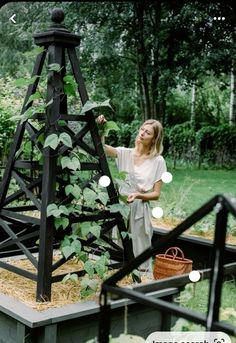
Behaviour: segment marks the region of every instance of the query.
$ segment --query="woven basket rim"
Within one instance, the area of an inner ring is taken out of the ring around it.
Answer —
[[[179,261],[186,263],[190,263],[194,262],[190,259],[184,257],[184,258],[176,256],[177,257],[173,258],[173,255],[159,254],[155,256],[156,259],[160,259],[167,260],[172,262],[176,261],[180,262]]]

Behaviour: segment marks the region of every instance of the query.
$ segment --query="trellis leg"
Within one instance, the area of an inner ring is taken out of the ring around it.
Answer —
[[[4,205],[4,201],[7,193],[10,182],[11,174],[12,170],[15,160],[15,155],[19,149],[22,142],[23,137],[25,129],[25,123],[19,123],[16,130],[11,147],[10,153],[4,173],[0,189],[0,209]],[[31,76],[40,75],[43,67],[44,62],[46,55],[45,51],[38,55],[36,61],[32,74]],[[22,109],[22,115],[26,109],[30,107],[33,103],[29,103],[26,107],[26,104],[30,96],[36,91],[39,80],[38,77],[33,84],[29,86],[27,92]]]
[[[40,228],[39,257],[37,292],[37,300],[40,301],[45,300],[50,302],[51,296],[51,288],[52,266],[53,245],[54,223],[54,216],[47,217],[47,206],[50,204],[55,202],[56,177],[57,159],[57,151],[48,147],[43,150],[44,165],[43,163],[42,195],[41,219]],[[60,79],[61,77],[59,73],[53,71],[49,74],[48,81],[48,102],[53,98],[53,103],[48,107],[46,112],[48,131],[47,135],[49,135],[56,132],[56,126],[59,118],[58,118],[60,111]],[[49,64],[55,63],[62,64],[62,48],[57,46],[51,45],[48,50],[49,56]]]

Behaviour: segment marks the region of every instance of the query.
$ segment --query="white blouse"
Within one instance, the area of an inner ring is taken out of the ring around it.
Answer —
[[[162,175],[166,170],[166,164],[164,158],[160,155],[154,157],[150,159],[146,159],[140,166],[134,165],[133,151],[135,150],[133,148],[117,147],[117,162],[118,170],[127,172],[127,176],[125,181],[120,188],[120,193],[123,195],[127,195],[131,193],[136,191],[143,192],[147,192],[152,190],[155,183],[160,180]]]

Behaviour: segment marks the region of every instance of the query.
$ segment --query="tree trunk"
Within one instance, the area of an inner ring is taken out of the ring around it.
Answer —
[[[148,83],[147,68],[147,63],[148,57],[146,53],[146,50],[144,38],[144,4],[139,2],[136,3],[134,3],[134,8],[135,30],[135,35],[137,54],[137,63],[139,75],[140,76],[138,79],[140,83],[140,87],[139,88],[143,89],[140,91],[143,101],[144,107],[144,111],[143,116],[144,120],[150,118],[150,112],[151,114],[150,105],[150,99]]]
[[[192,86],[191,95],[191,114],[190,121],[193,127],[195,128],[196,120],[196,110],[195,112],[196,104],[196,86],[195,81]]]
[[[151,86],[151,97],[152,101],[151,110],[151,114],[153,119],[160,119],[159,116],[160,112],[159,95],[159,37],[160,16],[161,10],[161,3],[157,1],[153,3],[153,24],[152,31],[153,39],[152,60],[152,65]]]
[[[235,61],[232,66],[231,73],[231,79],[230,86],[231,84],[230,99],[229,117],[229,125],[234,125],[236,122],[236,102],[235,98],[236,86],[235,67]]]

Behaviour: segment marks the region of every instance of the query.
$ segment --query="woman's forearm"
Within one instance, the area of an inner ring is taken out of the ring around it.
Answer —
[[[136,198],[139,199],[146,201],[153,200],[158,200],[160,194],[158,192],[154,191],[147,193],[139,193],[138,191],[137,196]]]
[[[145,193],[137,192],[129,194],[127,198],[127,202],[132,202],[136,199],[139,199],[144,201],[157,200],[159,199],[160,193],[156,191],[152,191],[152,192]]]

